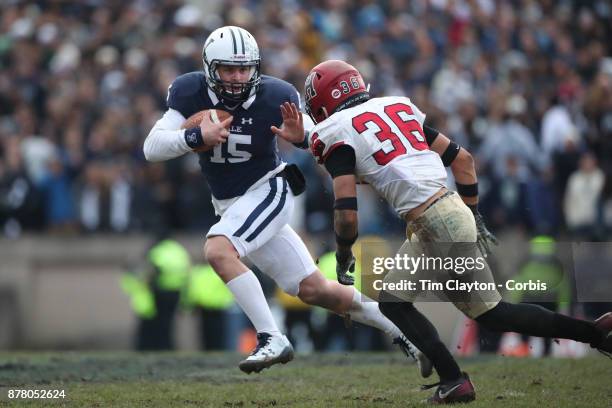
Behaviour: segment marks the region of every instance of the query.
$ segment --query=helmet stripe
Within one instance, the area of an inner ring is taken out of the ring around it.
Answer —
[[[234,47],[234,54],[235,54],[239,51],[236,48],[236,35],[234,33],[234,29],[233,31],[230,27],[230,33],[232,36],[232,44]]]
[[[242,31],[243,30],[238,30],[238,34],[239,32],[242,48],[242,54],[245,54],[245,45],[243,36]]]
[[[235,33],[234,35],[233,29],[230,28],[230,32],[232,37],[233,47],[233,53],[236,54],[237,54],[237,47]]]

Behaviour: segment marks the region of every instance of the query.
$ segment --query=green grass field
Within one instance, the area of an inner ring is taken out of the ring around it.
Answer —
[[[240,355],[219,353],[66,353],[0,353],[0,406],[139,407],[170,407],[193,406],[218,407],[353,407],[409,407],[424,406],[423,401],[434,390],[420,391],[420,384],[438,381],[430,378],[427,382],[419,377],[413,364],[408,364],[400,353],[374,353],[319,354],[299,357],[287,365],[274,367],[259,374],[244,375],[237,367]],[[612,361],[596,355],[582,360],[548,359],[515,359],[491,356],[460,361],[462,366],[470,374],[477,388],[477,401],[469,407],[612,407]],[[64,389],[67,397],[62,400],[7,400],[8,389]]]

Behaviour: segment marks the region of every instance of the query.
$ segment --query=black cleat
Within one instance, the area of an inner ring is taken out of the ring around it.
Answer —
[[[450,382],[441,382],[434,384],[423,386],[423,390],[439,386],[433,396],[426,401],[431,404],[442,404],[465,403],[473,401],[476,399],[475,389],[467,373],[463,372],[461,377],[457,380]]]
[[[604,337],[601,343],[596,345],[591,345],[596,348],[603,354],[612,359],[612,312],[608,312],[596,319],[594,323],[597,328],[602,331]]]

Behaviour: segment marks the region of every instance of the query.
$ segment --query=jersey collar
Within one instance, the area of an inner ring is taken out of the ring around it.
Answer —
[[[209,88],[207,86],[207,89],[208,95],[213,105],[215,106],[220,103],[220,101],[216,94]],[[256,94],[251,95],[246,101],[241,104],[243,108],[243,109],[247,110],[252,104],[255,100],[256,98]],[[234,108],[232,110],[236,108],[234,106]],[[228,108],[230,107],[225,106]]]

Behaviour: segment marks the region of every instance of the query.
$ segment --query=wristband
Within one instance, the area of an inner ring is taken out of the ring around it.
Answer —
[[[357,198],[355,197],[346,197],[344,198],[336,199],[334,203],[334,209],[337,210],[353,210],[357,211],[358,207],[357,206]]]
[[[355,236],[351,238],[346,238],[339,236],[336,232],[336,242],[338,246],[345,247],[349,247],[353,245],[356,241],[358,237],[358,234],[355,234]]]
[[[188,146],[193,149],[204,146],[205,144],[203,140],[201,129],[200,127],[193,127],[195,128],[186,129],[184,135],[185,141]]]
[[[456,182],[457,191],[461,196],[468,197],[477,197],[478,195],[478,184],[477,182],[472,184],[464,184],[458,183]]]

